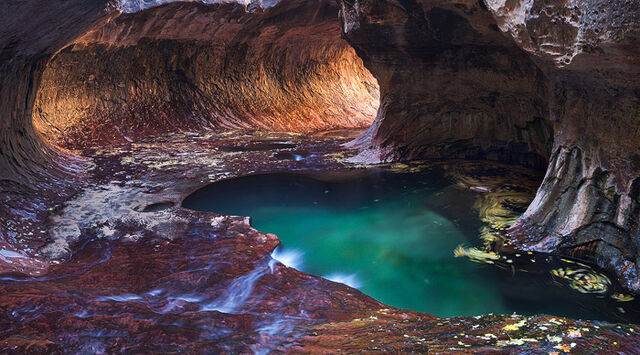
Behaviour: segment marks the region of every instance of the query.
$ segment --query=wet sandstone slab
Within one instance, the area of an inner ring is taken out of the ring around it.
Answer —
[[[86,149],[82,154],[93,157],[91,176],[67,201],[51,201],[52,209],[44,204],[49,238],[31,246],[33,258],[25,255],[3,258],[0,304],[4,316],[0,321],[0,347],[6,352],[151,352],[164,351],[213,352],[217,351],[246,352],[267,350],[322,353],[340,351],[511,351],[535,350],[552,352],[617,351],[638,351],[635,326],[569,320],[556,317],[486,316],[445,319],[386,306],[354,289],[280,265],[269,255],[279,242],[276,236],[251,229],[249,219],[181,209],[178,204],[188,193],[212,181],[251,173],[356,167],[341,160],[354,154],[339,146],[354,136],[341,133],[318,136],[240,132],[225,134],[184,134],[168,136],[113,148]],[[287,143],[296,148],[224,152],[215,148],[226,146],[245,146],[264,141]],[[301,151],[308,157],[302,160],[278,159],[278,152]],[[145,208],[164,203],[164,209]],[[412,165],[399,165],[397,169],[412,169]]]

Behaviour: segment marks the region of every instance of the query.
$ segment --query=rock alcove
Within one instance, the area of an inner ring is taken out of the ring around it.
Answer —
[[[336,169],[351,165],[409,161],[484,160],[526,167],[546,174],[529,207],[491,247],[493,252],[536,252],[580,259],[608,273],[620,287],[611,297],[622,302],[631,301],[640,289],[638,262],[640,102],[639,4],[632,1],[497,1],[365,0],[197,1],[31,0],[2,2],[0,30],[0,263],[3,311],[14,315],[0,321],[2,347],[14,351],[164,351],[175,349],[197,351],[261,349],[322,352],[336,349],[449,350],[468,346],[552,350],[561,345],[587,350],[600,335],[611,341],[598,341],[602,351],[612,351],[614,344],[637,351],[633,333],[591,329],[593,337],[576,337],[570,330],[591,324],[570,320],[551,322],[546,317],[492,317],[437,321],[430,316],[387,307],[350,288],[270,263],[277,237],[253,230],[244,218],[189,211],[173,206],[191,191],[209,181],[255,173],[309,168]],[[414,326],[384,339],[366,334],[369,326],[394,328],[402,318]],[[182,338],[168,343],[159,315],[172,318]],[[358,138],[346,131],[317,136],[314,132],[370,127]],[[502,339],[478,338],[505,328],[519,334]],[[229,293],[246,289],[241,306],[229,303]],[[201,333],[180,328],[178,320],[200,325]],[[438,330],[432,340],[422,342],[425,326]],[[212,280],[204,286],[185,275],[191,273]],[[455,333],[485,331],[462,342]],[[549,329],[542,337],[528,326],[529,322]],[[136,314],[129,322],[117,323],[117,316]],[[196,291],[170,295],[169,291],[190,287]],[[29,297],[22,297],[25,287],[39,290]],[[43,301],[38,311],[33,311],[33,297]],[[57,330],[46,326],[58,322],[67,322]]]

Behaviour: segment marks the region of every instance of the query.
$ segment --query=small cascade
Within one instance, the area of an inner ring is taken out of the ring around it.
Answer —
[[[245,275],[236,279],[226,290],[224,294],[212,302],[203,306],[202,311],[213,311],[213,310],[225,313],[237,313],[239,309],[241,309],[251,295],[257,281],[267,273],[271,269],[266,265],[262,265]]]

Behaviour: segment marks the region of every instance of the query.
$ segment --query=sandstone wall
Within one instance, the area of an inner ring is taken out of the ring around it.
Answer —
[[[375,116],[378,104],[378,88],[375,80],[349,45],[341,38],[335,3],[315,1],[290,1],[284,6],[277,6],[264,12],[260,9],[250,12],[238,4],[210,5],[175,3],[119,17],[97,31],[89,33],[54,58],[48,66],[39,91],[34,114],[35,128],[54,143],[75,148],[85,145],[131,141],[148,135],[174,131],[210,128],[247,128],[277,131],[307,132],[337,128],[368,127]]]
[[[374,127],[359,143],[371,149],[365,158],[391,159],[404,158],[478,158],[513,162],[543,167],[551,149],[552,136],[548,104],[549,91],[542,72],[535,64],[515,43],[500,32],[488,10],[480,3],[392,1],[342,1],[341,14],[345,36],[363,58],[367,66],[379,81],[381,89],[381,107]]]
[[[638,274],[640,201],[640,39],[640,4],[632,1],[576,1],[524,0],[519,1],[341,0],[341,14],[344,34],[380,82],[381,106],[374,126],[358,143],[365,148],[364,158],[432,157],[442,158],[463,156],[532,163],[549,160],[546,176],[531,206],[511,231],[513,242],[518,248],[569,254],[593,260],[618,275],[629,289],[640,290]]]

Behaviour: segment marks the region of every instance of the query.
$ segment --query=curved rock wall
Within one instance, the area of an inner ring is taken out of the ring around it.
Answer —
[[[432,158],[477,158],[516,162],[536,166],[543,166],[551,148],[552,132],[548,117],[548,90],[541,71],[515,43],[501,34],[491,15],[480,3],[423,1],[342,1],[341,14],[345,36],[363,58],[367,66],[377,78],[381,88],[381,107],[374,127],[358,143],[371,148],[362,155],[363,159]]]
[[[640,205],[640,129],[640,3],[627,1],[600,2],[585,0],[561,2],[542,0],[505,1],[417,1],[341,0],[341,15],[344,33],[381,84],[381,107],[372,129],[356,143],[365,147],[362,159],[421,157],[476,157],[530,163],[549,161],[546,176],[531,206],[511,230],[512,242],[517,248],[568,254],[590,259],[616,273],[630,290],[639,291]]]
[[[119,17],[99,30],[88,34],[54,58],[45,71],[35,107],[35,126],[43,135],[57,144],[73,148],[89,145],[129,141],[156,133],[205,128],[249,128],[276,131],[307,132],[338,128],[369,127],[379,104],[377,83],[348,44],[340,38],[335,5],[329,2],[290,1],[284,6],[250,12],[236,4],[208,6],[190,3],[177,3]]]
[[[555,128],[554,146],[546,176],[535,199],[520,221],[512,230],[519,244],[528,249],[561,252],[592,259],[615,273],[630,290],[640,291],[639,263],[640,241],[640,107],[640,3],[632,1],[571,1],[560,3],[539,1],[524,2],[526,10],[515,10],[493,5],[500,26],[506,29],[521,47],[539,58],[539,65],[545,72],[549,86],[553,88],[553,95],[549,105]],[[525,11],[523,15],[516,15],[511,11]]]
[[[0,270],[39,274],[49,265],[32,258],[47,240],[47,217],[91,179],[90,164],[86,159],[50,145],[59,142],[74,148],[97,143],[115,143],[169,130],[222,126],[264,128],[275,128],[287,114],[297,113],[294,129],[301,131],[320,129],[320,117],[327,119],[322,128],[363,125],[365,110],[374,115],[376,104],[377,86],[348,45],[339,38],[336,3],[292,1],[265,11],[260,7],[237,4],[205,5],[196,3],[167,5],[176,11],[170,14],[160,6],[137,14],[121,15],[121,2],[108,0],[32,0],[0,2],[0,45],[0,191]],[[229,91],[256,99],[261,104],[245,108],[239,101],[231,109],[242,107],[235,115],[226,111],[222,122],[220,111],[207,112],[208,116],[196,116],[204,110],[218,109],[222,106],[199,107],[212,102],[205,95],[229,95]],[[300,85],[316,85],[300,95],[289,95]],[[86,117],[87,125],[73,114],[97,112],[101,114]],[[115,62],[109,70],[94,54]],[[270,62],[258,63],[256,54],[272,56]],[[280,121],[268,122],[267,113],[280,114]],[[234,91],[214,86],[232,82]],[[96,79],[113,80],[112,88]],[[221,76],[228,68],[236,76]],[[304,116],[317,107],[324,111]],[[108,109],[124,115],[112,115],[101,109]],[[136,117],[127,108],[141,110]],[[176,113],[172,123],[165,118]],[[168,106],[167,99],[176,104]],[[184,56],[193,53],[194,59]],[[117,32],[122,29],[135,32]]]
[[[104,0],[92,0],[90,1],[31,1],[27,3],[10,1],[1,3],[2,23],[0,34],[0,184],[2,191],[13,191],[20,188],[28,188],[30,184],[56,174],[56,170],[63,170],[69,164],[55,164],[45,167],[43,162],[65,160],[42,144],[32,129],[32,111],[38,87],[47,62],[59,49],[96,26],[102,25],[107,20],[110,3]],[[58,21],[62,17],[66,21]]]

